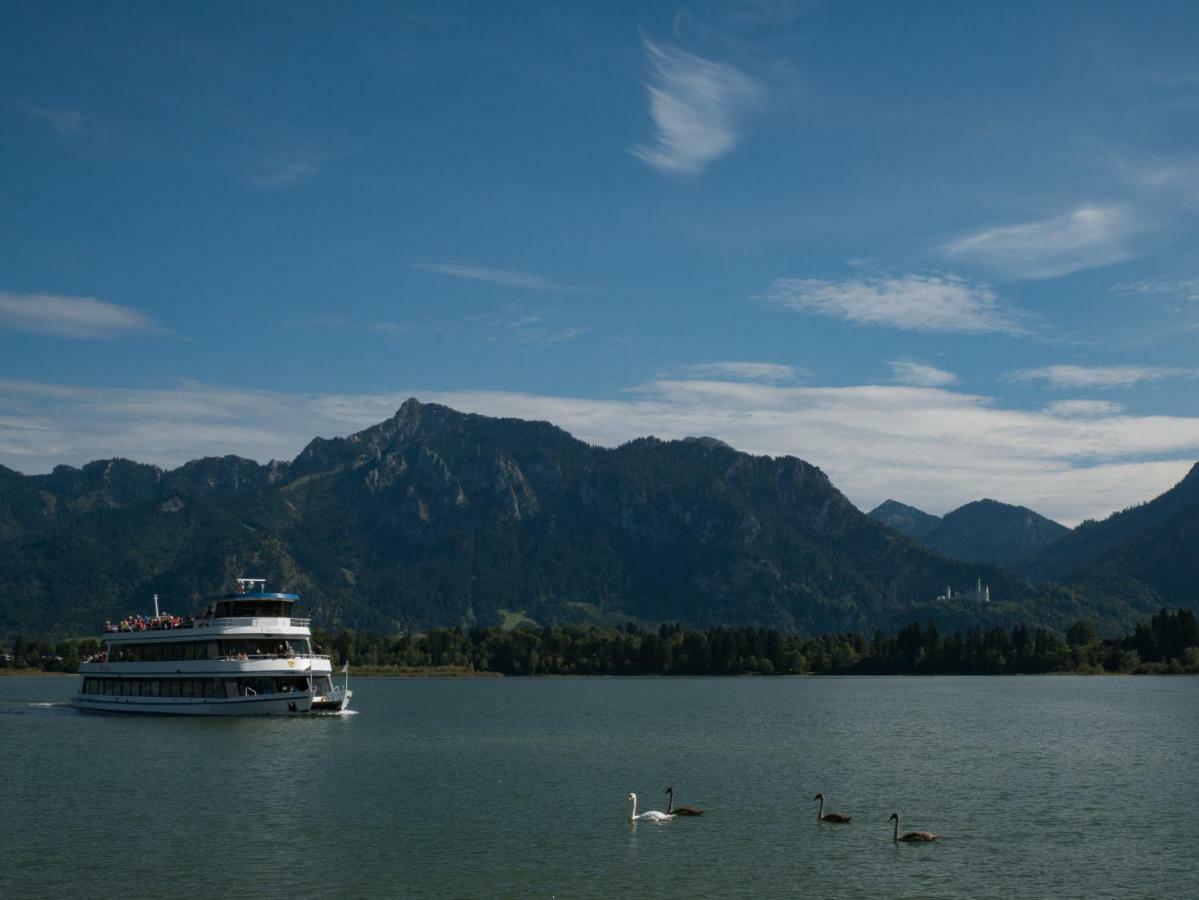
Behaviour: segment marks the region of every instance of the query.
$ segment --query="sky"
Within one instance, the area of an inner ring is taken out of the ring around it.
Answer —
[[[484,414],[548,419],[586,441],[611,447],[638,436],[712,435],[750,453],[798,456],[818,466],[863,510],[890,497],[939,514],[982,496],[1029,506],[1070,526],[1148,499],[1176,483],[1199,458],[1199,11],[1195,3],[347,3],[47,3],[6,3],[0,51],[0,464],[28,474],[116,455],[169,467],[206,454],[291,459],[313,436],[346,435],[390,416],[407,396]]]

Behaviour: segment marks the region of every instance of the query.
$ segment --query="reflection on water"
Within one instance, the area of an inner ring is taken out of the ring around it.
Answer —
[[[352,713],[296,717],[175,719],[81,715],[60,704],[74,689],[74,679],[0,679],[0,739],[5,749],[5,812],[0,818],[0,896],[224,896],[256,893],[294,896],[643,896],[735,894],[837,896],[1131,896],[1185,892],[1199,812],[1195,736],[1199,731],[1199,682],[1190,678],[1050,678],[357,680]],[[665,808],[670,783],[683,803],[705,808],[705,816],[659,824],[629,822],[628,792],[637,791],[640,811]],[[904,830],[931,830],[944,836],[932,845],[894,845],[888,816],[899,811]],[[816,822],[818,790],[854,823],[835,827]]]

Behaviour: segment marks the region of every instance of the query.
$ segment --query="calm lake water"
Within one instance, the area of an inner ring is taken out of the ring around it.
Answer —
[[[1199,681],[1194,678],[648,678],[500,680],[359,679],[354,683],[356,715],[323,717],[195,720],[84,715],[55,704],[72,694],[76,679],[0,679],[0,739],[4,752],[0,837],[0,897],[546,896],[789,895],[844,897],[1106,897],[1195,895],[1199,824]],[[669,783],[681,802],[706,809],[704,818],[630,825],[625,794],[636,790],[644,808],[663,809]],[[932,845],[893,845],[887,818],[900,811],[905,829],[935,830],[944,839]],[[811,798],[818,790],[855,819],[849,826],[819,825]]]

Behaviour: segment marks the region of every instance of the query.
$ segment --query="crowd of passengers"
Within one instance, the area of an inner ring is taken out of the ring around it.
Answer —
[[[247,660],[269,658],[291,658],[307,652],[306,646],[295,647],[291,642],[244,641],[213,642],[217,655],[211,655],[207,643],[145,645],[131,644],[113,646],[111,658],[113,662],[171,661],[186,661],[197,659]],[[82,662],[105,662],[108,658],[104,651],[86,659]],[[145,655],[153,645],[153,656]]]
[[[127,616],[115,625],[110,621],[105,622],[104,629],[105,633],[118,632],[135,632],[153,630],[192,628],[195,624],[194,616],[190,615],[182,617],[164,613],[160,615],[151,617],[135,616]]]

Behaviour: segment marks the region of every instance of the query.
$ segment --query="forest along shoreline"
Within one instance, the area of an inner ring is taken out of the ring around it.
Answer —
[[[632,623],[617,627],[578,625],[430,629],[426,632],[386,636],[344,631],[335,634],[314,628],[314,644],[329,654],[336,669],[349,660],[351,675],[394,677],[476,677],[562,675],[890,675],[1199,674],[1199,622],[1191,610],[1161,611],[1123,637],[1099,638],[1089,621],[1075,622],[1062,637],[1044,628],[971,628],[942,635],[935,623],[911,624],[892,635],[848,633],[803,637],[758,627],[690,629],[674,624],[647,631]],[[0,674],[76,673],[79,663],[101,651],[98,638],[70,639],[53,643],[17,637],[8,649],[0,648]]]

